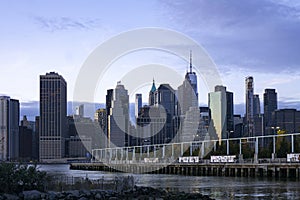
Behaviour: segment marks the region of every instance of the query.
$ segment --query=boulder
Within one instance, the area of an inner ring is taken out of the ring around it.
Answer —
[[[30,191],[23,191],[24,199],[25,200],[36,200],[41,199],[41,195],[42,193],[36,190],[32,190]]]

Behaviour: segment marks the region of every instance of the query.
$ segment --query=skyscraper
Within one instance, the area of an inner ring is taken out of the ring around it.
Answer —
[[[253,77],[251,76],[247,77],[246,77],[245,81],[246,97],[246,125],[247,129],[246,131],[248,136],[253,136],[253,125],[254,127],[253,123],[254,107],[253,103],[254,93],[254,88]]]
[[[211,118],[212,121],[217,135],[219,139],[222,139],[229,138],[231,131],[233,131],[233,93],[231,92],[226,91],[226,87],[222,86],[216,86],[214,92],[209,93],[209,106]]]
[[[136,94],[135,97],[135,117],[137,118],[139,114],[139,112],[142,106],[142,94]]]
[[[160,142],[166,143],[170,141],[174,136],[173,129],[173,122],[172,120],[175,115],[175,102],[176,102],[175,98],[176,98],[174,89],[168,84],[161,84],[157,89],[155,92],[155,105],[156,107],[161,106],[165,110],[166,116],[166,122],[165,126],[166,130],[166,134],[164,140]]]
[[[263,101],[264,105],[264,121],[265,127],[269,127],[273,126],[272,119],[272,111],[273,113],[276,109],[277,110],[278,103],[277,102],[277,94],[275,90],[276,89],[265,89],[264,97]]]
[[[67,121],[66,123],[67,105],[67,84],[63,77],[57,73],[51,72],[40,76],[40,110],[39,143],[39,157],[40,161],[51,159],[62,159],[65,155],[65,143],[66,129]]]
[[[103,131],[104,134],[108,133],[107,132],[107,118],[106,109],[100,108],[102,109],[97,109],[94,116],[94,121],[98,123],[100,127]]]
[[[129,100],[128,92],[125,88],[121,83],[122,82],[118,82],[116,87],[113,91],[113,95],[111,99],[111,108],[110,112],[106,112],[109,113],[107,120],[108,120],[107,133],[108,131],[108,140],[109,142],[108,147],[113,147],[110,145],[120,146],[118,147],[128,146],[129,138]],[[111,98],[107,98],[108,100]]]
[[[0,133],[0,160],[5,161],[9,161],[18,159],[19,155],[19,101],[11,98],[7,96],[1,96],[0,99],[0,128],[1,126]]]
[[[190,51],[190,66],[189,64],[190,71],[187,71],[183,84],[178,87],[178,105],[177,107],[178,111],[177,111],[179,115],[185,115],[185,114],[189,109],[191,107],[198,107],[198,98],[197,81],[197,77],[196,73],[192,71],[192,54]]]
[[[155,94],[154,94],[156,90],[155,82],[153,78],[153,83],[151,89],[149,93],[149,102],[148,102],[150,106],[155,104]]]
[[[258,94],[254,94],[253,97],[253,116],[261,114],[260,103],[259,95]]]

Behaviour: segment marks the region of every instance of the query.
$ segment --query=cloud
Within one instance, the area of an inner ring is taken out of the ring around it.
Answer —
[[[164,4],[167,11],[167,15],[172,16],[171,20],[174,27],[183,31],[202,43],[212,57],[218,65],[232,65],[241,66],[263,72],[267,72],[271,69],[278,72],[283,70],[290,71],[300,71],[300,61],[298,52],[300,52],[300,6],[289,1],[283,1],[253,0],[249,1],[231,0],[210,1],[206,0],[197,0],[175,1],[168,1]]]
[[[38,16],[34,16],[36,17],[33,17],[34,22],[40,27],[45,30],[51,32],[59,31],[76,29],[85,30],[89,30],[94,28],[99,25],[99,19],[75,19],[67,17],[61,17],[49,18]]]

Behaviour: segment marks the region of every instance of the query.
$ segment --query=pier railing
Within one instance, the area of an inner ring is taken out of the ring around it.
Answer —
[[[278,134],[262,136],[247,137],[223,139],[211,140],[195,141],[176,143],[159,144],[138,146],[97,149],[92,149],[92,162],[101,162],[114,164],[135,163],[170,163],[176,161],[181,156],[198,156],[202,161],[212,155],[237,155],[239,162],[246,162],[250,160],[255,163],[264,162],[282,162],[286,161],[287,154],[296,153],[300,153],[300,133],[292,133],[290,134]]]

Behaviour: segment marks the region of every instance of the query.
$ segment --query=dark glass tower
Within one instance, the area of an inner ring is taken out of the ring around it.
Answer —
[[[67,120],[66,116],[67,114],[67,84],[63,77],[57,73],[51,72],[40,76],[40,116],[39,137],[40,143],[39,152],[39,157],[40,161],[51,159],[62,159],[65,155],[65,140]]]
[[[276,109],[277,110],[278,103],[277,102],[277,94],[275,90],[276,89],[265,89],[264,98],[264,117],[265,127],[269,127],[273,126],[272,119],[272,111],[273,113]]]

